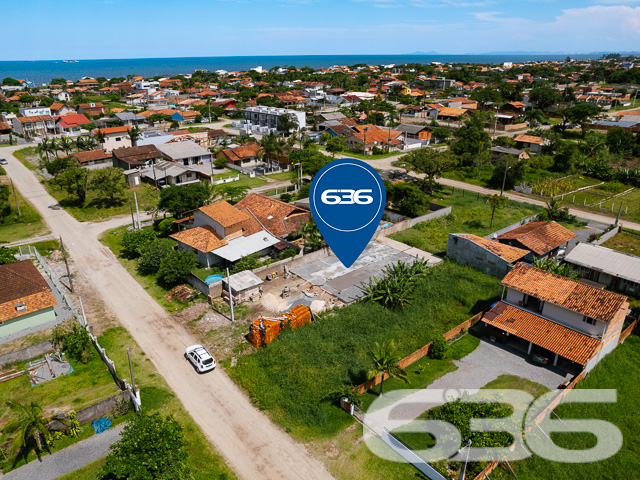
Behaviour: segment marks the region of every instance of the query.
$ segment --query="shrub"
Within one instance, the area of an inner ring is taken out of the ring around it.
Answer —
[[[158,273],[159,277],[168,284],[175,284],[191,273],[192,270],[195,269],[198,263],[197,259],[193,251],[186,251],[174,250],[162,259]]]
[[[157,236],[156,232],[150,228],[146,228],[141,230],[128,231],[123,235],[121,243],[123,250],[123,254],[129,258],[135,258],[139,256],[141,248],[154,240]]]
[[[449,347],[449,345],[442,335],[438,334],[434,339],[429,350],[429,354],[430,358],[437,359],[442,359],[445,357]]]
[[[159,223],[157,228],[161,236],[167,236],[174,232],[175,228],[174,219],[172,217],[164,219]]]
[[[53,331],[51,340],[54,345],[61,346],[64,351],[68,354],[70,358],[86,363],[92,352],[91,347],[92,343],[88,331],[76,323],[71,324],[62,324],[55,327]]]
[[[296,256],[297,254],[296,250],[291,248],[288,248],[284,250],[284,251],[280,253],[279,258],[281,260],[288,258],[291,258]]]

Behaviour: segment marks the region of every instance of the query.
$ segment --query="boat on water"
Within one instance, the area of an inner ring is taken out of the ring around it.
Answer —
[[[78,60],[63,60],[63,63],[78,63]]]

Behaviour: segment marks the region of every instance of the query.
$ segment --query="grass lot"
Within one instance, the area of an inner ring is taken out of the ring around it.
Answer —
[[[499,280],[453,262],[445,262],[430,269],[415,285],[413,304],[398,312],[389,311],[374,302],[360,302],[342,309],[325,313],[314,323],[294,331],[285,331],[266,348],[258,350],[255,354],[240,357],[236,367],[228,369],[229,374],[245,389],[259,408],[266,410],[276,422],[298,439],[309,440],[332,436],[353,422],[352,418],[338,407],[338,399],[345,390],[366,380],[369,367],[368,350],[374,343],[393,338],[398,346],[401,356],[405,356],[424,345],[440,334],[488,307],[500,293]]]
[[[188,443],[187,449],[188,455],[187,463],[195,480],[208,480],[214,478],[221,478],[231,479],[236,477],[217,454],[209,441],[191,418],[184,410],[181,403],[167,385],[162,377],[156,371],[154,366],[124,328],[118,327],[107,330],[100,338],[100,344],[105,347],[110,357],[115,362],[117,371],[123,376],[128,377],[127,347],[131,348],[132,360],[136,381],[141,391],[141,398],[144,409],[148,412],[159,412],[164,416],[173,414],[183,427],[183,434]],[[98,478],[97,472],[104,463],[104,458],[88,465],[77,471],[62,477],[67,480],[81,480]],[[197,374],[194,373],[194,381],[197,381]]]
[[[640,233],[632,230],[624,229],[623,230],[610,239],[603,243],[601,246],[638,256],[640,256]]]
[[[467,167],[455,167],[457,169],[442,173],[444,178],[460,181],[479,186],[491,188],[500,188],[500,184],[496,185],[490,185],[490,180],[494,174],[495,168],[499,169],[501,183],[504,171],[503,167],[496,167],[492,165],[487,165],[480,169],[479,175],[476,167],[471,166]],[[523,180],[529,185],[538,183],[548,178],[557,178],[562,176],[562,174],[540,169],[528,168],[525,173]]]
[[[292,173],[295,174],[295,170],[291,171],[289,171],[281,172],[273,174],[265,175],[269,178],[278,181],[286,181],[291,179]]]
[[[39,157],[36,147],[26,147],[21,149],[14,152],[13,155],[30,170],[37,170]]]
[[[215,179],[218,180],[231,177],[236,177],[239,173],[240,177],[239,180],[230,183],[224,184],[219,185],[219,187],[227,186],[238,187],[248,187],[249,189],[265,185],[268,183],[264,178],[257,176],[251,179],[249,176],[239,172],[231,171],[220,174],[215,175]]]
[[[469,233],[483,237],[541,211],[541,207],[509,200],[506,208],[495,212],[493,227],[490,229],[491,207],[484,201],[482,196],[468,192],[464,193],[457,189],[452,195],[451,190],[447,188],[448,194],[440,194],[437,203],[447,206],[453,206],[452,214],[427,222],[420,223],[409,229],[390,235],[393,239],[435,254],[441,254],[447,250],[448,233]]]
[[[37,402],[45,408],[45,414],[52,415],[74,409],[78,410],[116,394],[118,389],[103,363],[98,354],[94,352],[86,365],[74,360],[69,360],[74,371],[69,375],[62,376],[37,386],[32,387],[26,375],[0,384],[0,398],[24,401],[26,399]],[[6,414],[8,409],[3,402],[0,408],[0,425],[4,425],[8,420]],[[15,365],[21,370],[26,362],[21,362]]]
[[[157,204],[156,190],[151,186],[146,184],[127,188],[123,201],[117,205],[108,205],[91,190],[87,192],[86,200],[83,205],[79,204],[76,197],[70,195],[63,190],[57,185],[51,181],[44,181],[43,183],[49,194],[55,198],[60,204],[64,208],[75,218],[80,221],[89,221],[94,222],[107,220],[113,216],[130,215],[130,208],[129,201],[134,199],[134,192],[137,196],[138,205],[141,212],[151,208]],[[89,171],[89,182],[94,173],[93,171]]]
[[[100,242],[108,246],[121,263],[138,282],[166,311],[171,312],[179,311],[192,304],[192,300],[184,303],[177,301],[170,302],[165,299],[165,295],[171,290],[172,286],[168,286],[158,279],[157,272],[141,273],[138,267],[138,263],[137,259],[131,259],[121,256],[122,250],[121,243],[122,237],[125,232],[125,227],[117,227],[103,233],[99,238]],[[145,227],[149,229],[154,227]]]
[[[610,458],[594,463],[559,463],[543,459],[535,455],[527,459],[511,463],[519,480],[550,479],[558,480],[591,479],[612,479],[635,478],[640,470],[640,457],[637,453],[637,446],[640,441],[640,418],[637,414],[640,404],[640,383],[632,380],[640,375],[640,338],[632,334],[625,342],[598,364],[588,376],[578,384],[577,389],[617,389],[617,403],[607,403],[562,405],[554,410],[562,419],[575,418],[601,419],[612,423],[620,429],[623,435],[623,445],[620,451]],[[569,449],[586,449],[594,446],[593,435],[585,433],[577,433],[565,434],[552,434],[552,438],[559,446]],[[492,479],[506,479],[515,478],[507,468],[500,467],[490,475]]]
[[[16,190],[19,205],[22,216],[18,216],[13,193],[10,196],[11,213],[0,223],[0,243],[7,243],[35,236],[45,235],[49,232],[40,215],[24,198],[20,193]]]
[[[377,155],[364,155],[360,153],[353,152],[349,150],[345,150],[347,151],[337,152],[338,156],[339,155],[365,160],[371,160],[387,158],[396,156],[404,154],[402,152],[394,151]],[[333,155],[327,151],[325,147],[320,145],[319,148],[324,154]]]

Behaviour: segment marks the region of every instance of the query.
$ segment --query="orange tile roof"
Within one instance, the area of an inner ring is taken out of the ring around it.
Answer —
[[[170,238],[189,246],[199,251],[206,253],[228,244],[228,242],[219,236],[212,227],[205,225],[206,226],[197,227],[189,229],[170,235]]]
[[[598,350],[601,344],[598,340],[521,309],[499,301],[495,307],[484,315],[483,321],[490,325],[523,339],[572,361],[584,366]]]
[[[513,240],[517,241],[526,248],[539,255],[542,255],[554,249],[578,236],[569,230],[553,221],[547,222],[530,222],[520,227],[498,236],[498,240],[503,241]]]
[[[238,161],[247,158],[256,157],[258,151],[261,147],[255,142],[251,142],[241,146],[233,148],[223,150],[218,156],[223,155],[231,161]]]
[[[517,142],[520,142],[534,144],[542,144],[544,140],[541,137],[522,134],[516,136],[514,140]]]
[[[235,207],[241,209],[245,208],[253,214],[258,220],[269,232],[278,237],[283,237],[295,231],[299,230],[302,221],[308,221],[311,212],[290,204],[258,194],[250,194],[236,204]]]
[[[508,262],[512,263],[520,259],[529,253],[529,251],[490,240],[471,234],[458,234],[457,236],[467,239],[486,249],[502,258]]]
[[[50,288],[38,270],[30,260],[22,261],[8,264],[0,265],[0,301],[0,323],[14,318],[57,305]],[[27,309],[19,313],[14,306],[23,301]]]
[[[237,224],[249,219],[251,215],[246,212],[235,208],[226,201],[222,201],[201,207],[198,209],[224,227],[229,227]]]
[[[95,129],[92,131],[94,135],[99,131],[100,131],[105,134],[115,133],[126,132],[128,131],[132,128],[128,126],[122,126],[118,127],[114,127],[99,129]]]
[[[628,308],[629,304],[627,297],[607,291],[558,275],[545,271],[524,263],[520,262],[503,278],[501,284],[505,286],[538,298],[542,300],[601,321],[605,323],[610,323],[621,308]]]

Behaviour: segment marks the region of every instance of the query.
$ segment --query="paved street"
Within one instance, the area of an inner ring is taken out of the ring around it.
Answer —
[[[20,191],[42,215],[52,234],[63,236],[77,269],[82,269],[104,301],[131,334],[175,393],[185,408],[240,478],[249,479],[325,479],[332,478],[323,465],[311,456],[302,445],[294,440],[252,405],[245,393],[220,368],[208,375],[198,376],[183,358],[184,347],[198,342],[196,338],[171,319],[126,270],[108,248],[97,240],[98,235],[105,230],[128,221],[122,218],[100,223],[80,223],[62,209],[51,209],[57,203],[45,190],[32,173],[11,154],[15,148],[7,147],[2,152],[9,162],[5,168]]]

